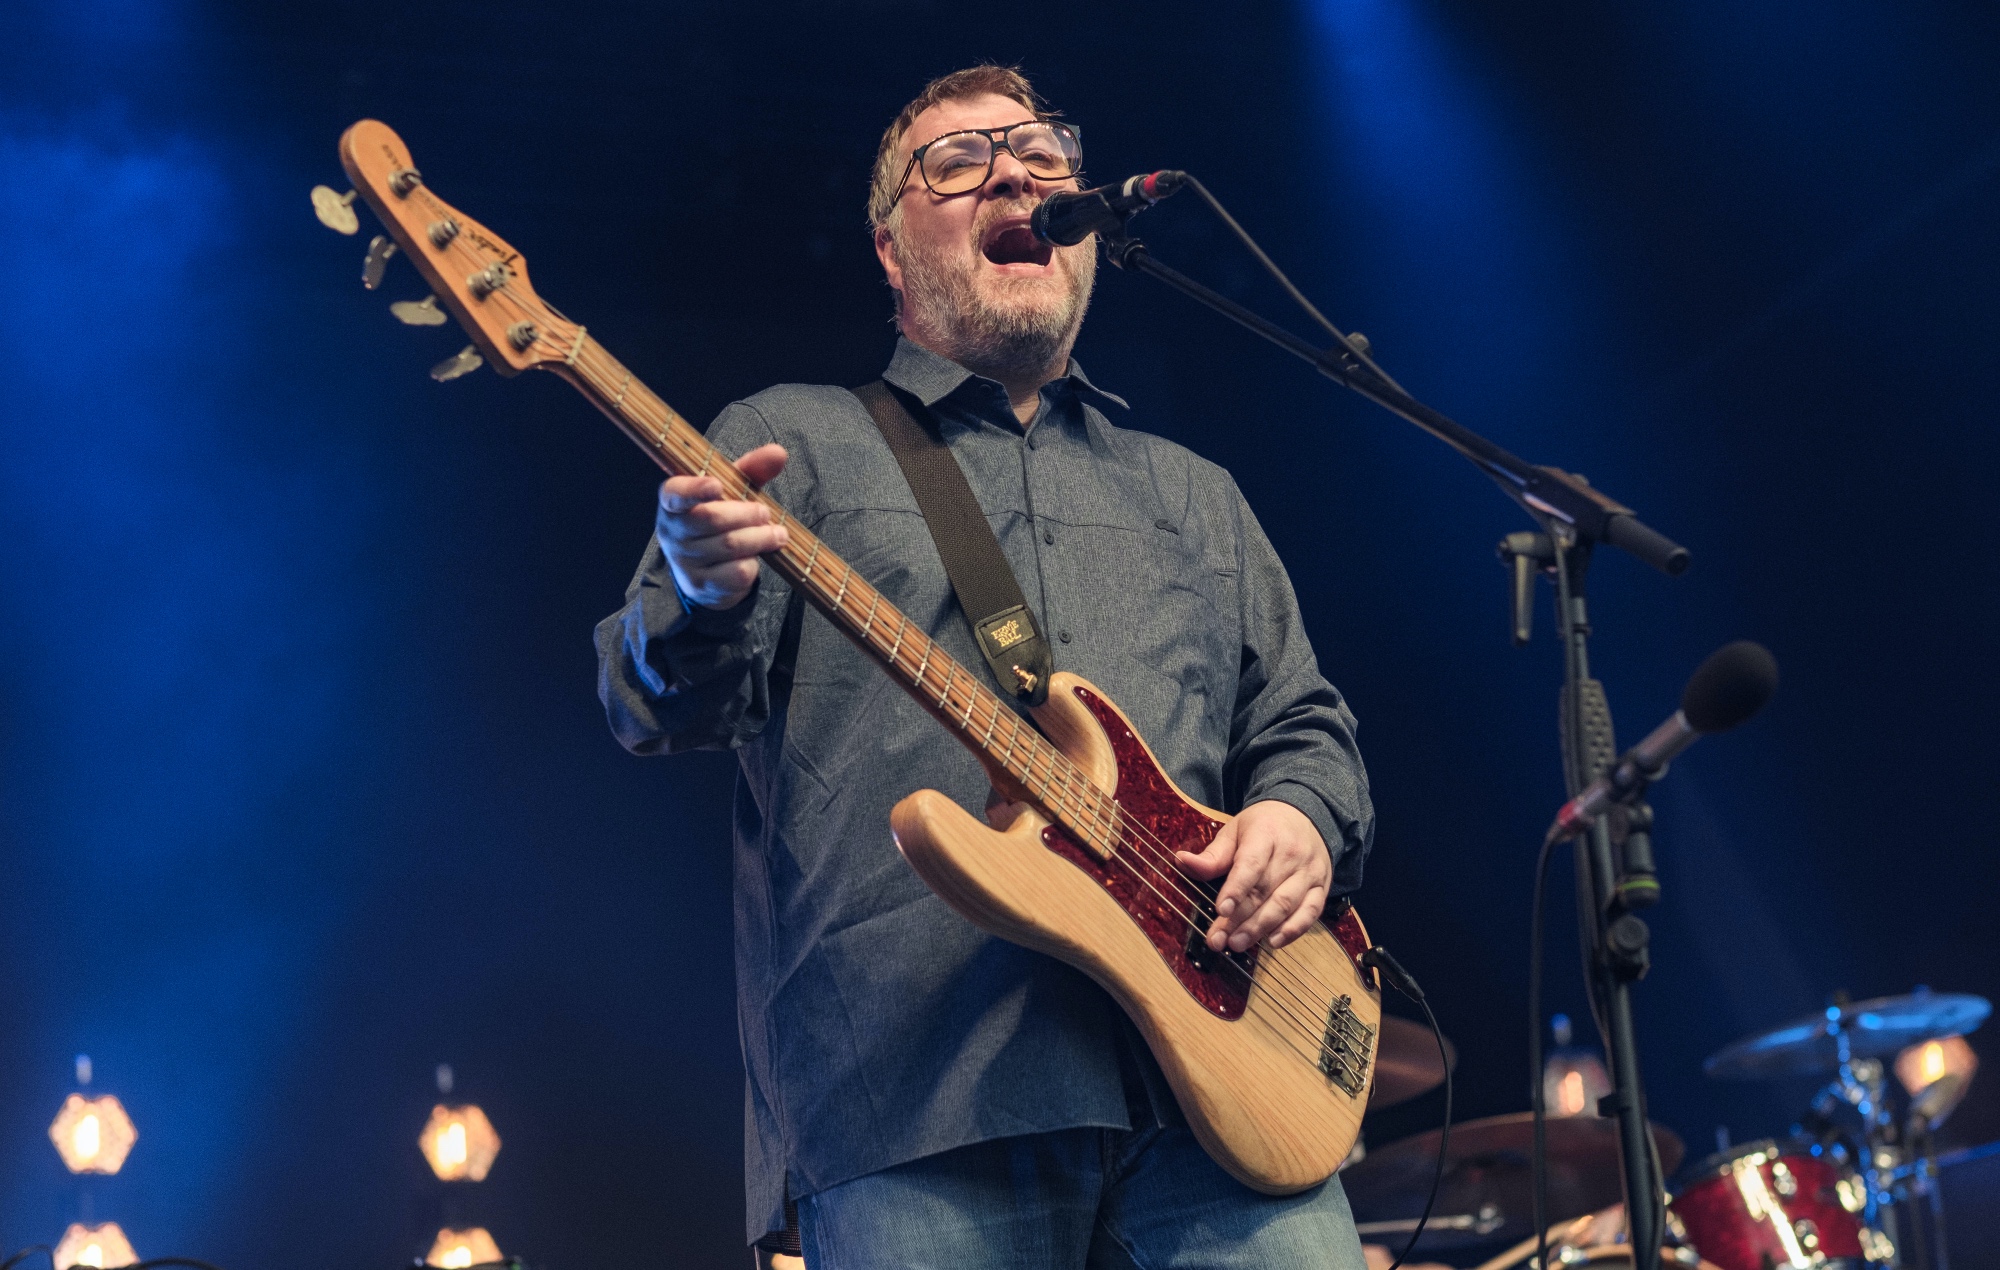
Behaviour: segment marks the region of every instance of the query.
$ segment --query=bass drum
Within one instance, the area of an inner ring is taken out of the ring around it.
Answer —
[[[1851,1170],[1808,1145],[1765,1140],[1714,1156],[1702,1164],[1699,1178],[1681,1189],[1668,1206],[1683,1236],[1701,1258],[1726,1270],[1809,1270],[1814,1267],[1861,1267],[1865,1262],[1887,1261],[1886,1240],[1864,1227],[1861,1215],[1866,1205],[1865,1184]]]

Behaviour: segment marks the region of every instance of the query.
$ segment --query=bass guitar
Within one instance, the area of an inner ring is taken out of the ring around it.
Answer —
[[[1282,948],[1215,953],[1205,946],[1214,892],[1177,869],[1174,852],[1202,849],[1230,818],[1190,800],[1170,780],[1126,716],[1106,695],[1072,673],[1056,673],[1030,727],[977,673],[962,666],[775,501],[749,485],[730,460],[577,325],[536,296],[520,253],[430,191],[394,130],[366,119],[342,134],[339,156],[354,185],[434,291],[435,300],[473,340],[454,365],[475,366],[480,355],[505,376],[537,368],[561,375],[668,472],[717,477],[731,498],[763,501],[789,533],[787,545],[764,559],[976,755],[1007,803],[984,825],[939,792],[920,789],[895,806],[890,827],[909,866],[952,908],[996,936],[1054,956],[1091,976],[1122,1006],[1145,1037],[1199,1140],[1225,1170],[1258,1191],[1285,1195],[1313,1186],[1331,1175],[1351,1151],[1370,1092],[1381,1017],[1379,979],[1361,960],[1369,939],[1352,907],[1338,904],[1310,931]],[[330,223],[348,208],[329,191],[315,198]],[[369,254],[377,270],[390,245],[385,238]]]

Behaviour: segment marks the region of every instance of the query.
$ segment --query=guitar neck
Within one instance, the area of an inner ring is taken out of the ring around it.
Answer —
[[[731,460],[588,335],[579,331],[573,353],[558,370],[668,473],[717,478],[730,498],[763,502],[787,531],[787,545],[763,558],[992,770],[1002,773],[1093,849],[1108,856],[1114,841],[1115,805],[1082,772],[998,697],[980,676],[968,670],[774,499],[749,484]]]

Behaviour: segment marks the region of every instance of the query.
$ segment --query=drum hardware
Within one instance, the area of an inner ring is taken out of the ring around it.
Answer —
[[[1768,1270],[1769,1266],[1814,1267],[1856,1258],[1900,1270],[1949,1270],[1932,1134],[1963,1096],[1978,1062],[1961,1035],[1980,1027],[1992,1008],[1986,999],[1966,994],[1940,994],[1921,987],[1908,995],[1852,1002],[1840,998],[1822,1012],[1734,1042],[1707,1059],[1703,1069],[1714,1078],[1748,1080],[1831,1073],[1833,1078],[1813,1096],[1804,1124],[1814,1138],[1784,1145],[1766,1141],[1712,1158],[1705,1176],[1681,1190],[1672,1202],[1695,1247],[1725,1270]],[[1893,1108],[1887,1061],[1892,1058],[1909,1106],[1901,1121]]]
[[[1431,1249],[1466,1246],[1496,1238],[1527,1239],[1526,1257],[1534,1252],[1530,1193],[1533,1138],[1532,1114],[1524,1112],[1454,1125],[1437,1207],[1450,1214],[1492,1214],[1483,1225],[1441,1227],[1435,1217],[1422,1242]],[[1547,1123],[1551,1213],[1562,1223],[1615,1207],[1622,1194],[1620,1128],[1615,1120],[1591,1116],[1550,1119]],[[1428,1188],[1440,1138],[1435,1130],[1376,1148],[1341,1174],[1353,1211],[1370,1225],[1414,1218]],[[1656,1124],[1651,1128],[1665,1171],[1670,1173],[1684,1155],[1681,1141],[1671,1130]]]
[[[1474,1213],[1431,1217],[1424,1228],[1428,1230],[1467,1231],[1480,1236],[1490,1235],[1502,1229],[1505,1220],[1497,1206],[1487,1202]],[[1412,1233],[1417,1228],[1418,1218],[1369,1222],[1356,1223],[1357,1233],[1363,1236]]]
[[[1627,1238],[1623,1203],[1550,1227],[1545,1236],[1551,1267],[1601,1267],[1605,1270],[1632,1266],[1632,1250]],[[1539,1270],[1534,1254],[1538,1239],[1532,1234],[1504,1252],[1480,1264],[1474,1270],[1510,1270],[1517,1266]],[[1720,1270],[1686,1246],[1661,1248],[1661,1270]]]

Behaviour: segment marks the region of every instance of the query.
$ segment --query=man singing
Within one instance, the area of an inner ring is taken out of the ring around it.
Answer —
[[[785,541],[760,504],[727,499],[714,478],[673,477],[661,486],[656,531],[620,611],[599,625],[600,692],[617,737],[637,754],[726,746],[741,757],[735,801],[735,941],[741,1038],[747,1070],[746,1161],[750,1239],[780,1230],[793,1200],[806,1263],[815,1270],[885,1270],[892,1267],[1362,1267],[1362,1255],[1338,1179],[1289,1198],[1257,1194],[1223,1172],[1198,1146],[1140,1037],[1102,990],[1068,965],[983,934],[932,894],[899,857],[887,828],[891,805],[918,788],[935,788],[977,813],[990,793],[980,764],[758,558]],[[1228,473],[1177,446],[1109,421],[1126,403],[1091,383],[1071,356],[1095,275],[1095,243],[1052,249],[1030,233],[1029,214],[1047,195],[1076,188],[1081,147],[1015,70],[983,65],[931,82],[883,135],[868,210],[902,334],[883,378],[944,437],[1054,649],[1054,665],[1094,681],[1124,708],[1183,791],[1239,815],[1203,853],[1179,857],[1189,875],[1221,881],[1211,947],[1280,946],[1309,928],[1332,896],[1357,887],[1373,821],[1351,713],[1319,672],[1284,570]],[[709,438],[974,674],[985,666],[908,483],[867,409],[846,389],[784,384],[729,406]]]

